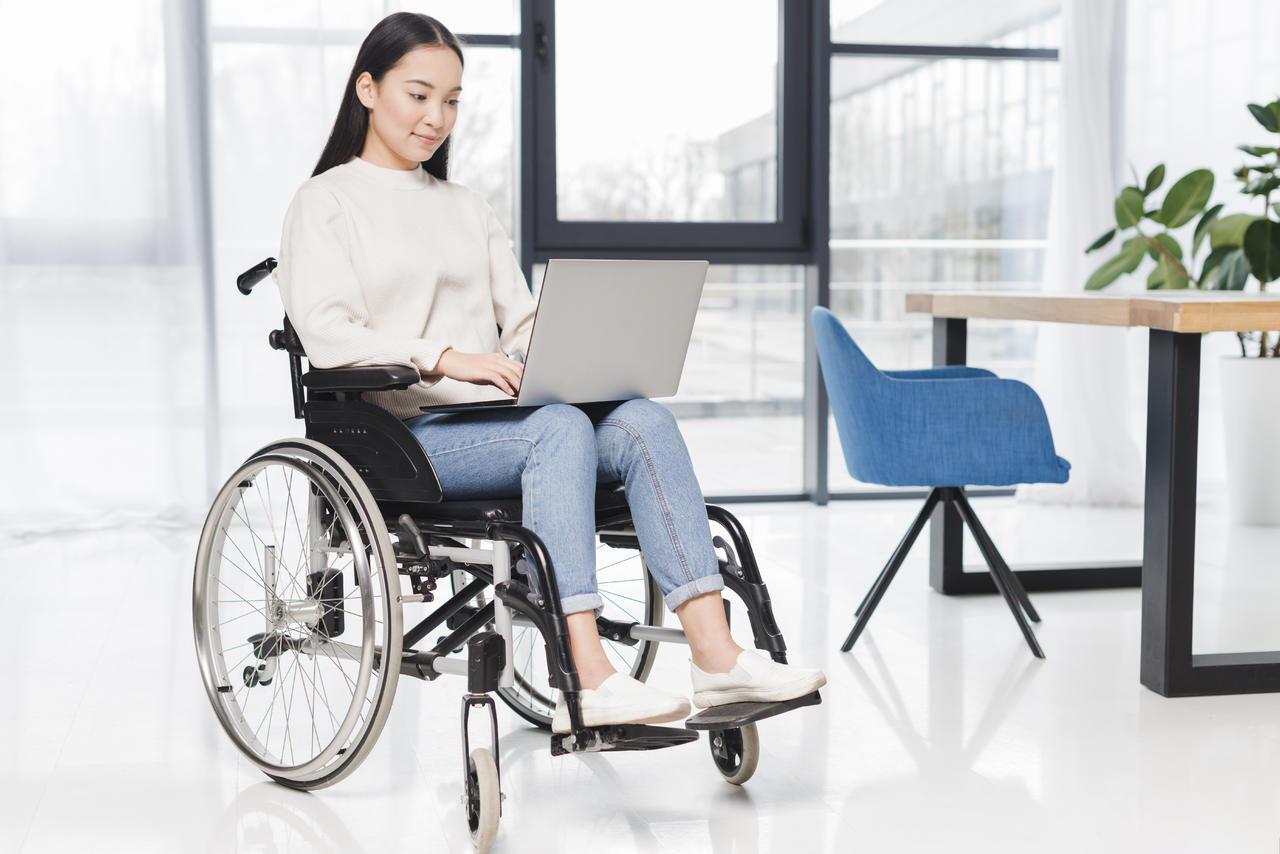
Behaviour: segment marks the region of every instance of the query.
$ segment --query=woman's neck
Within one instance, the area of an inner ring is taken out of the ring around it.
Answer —
[[[361,159],[378,166],[386,168],[408,171],[421,167],[419,162],[407,160],[388,148],[374,131],[371,126],[366,135],[365,143],[359,155]]]

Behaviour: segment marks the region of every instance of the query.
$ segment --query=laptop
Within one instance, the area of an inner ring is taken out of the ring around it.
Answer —
[[[673,396],[678,388],[709,263],[704,260],[632,260],[550,259],[545,267],[518,396],[512,398],[419,407],[424,413],[459,412],[564,403],[584,403]]]

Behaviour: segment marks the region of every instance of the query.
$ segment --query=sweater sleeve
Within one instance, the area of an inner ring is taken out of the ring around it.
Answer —
[[[485,219],[488,243],[490,285],[495,316],[500,330],[500,345],[504,353],[526,355],[532,329],[535,306],[528,284],[515,257],[507,235],[490,204],[477,194]]]
[[[369,313],[351,262],[347,217],[335,195],[325,187],[307,183],[298,191],[286,215],[276,279],[286,311],[314,368],[386,364],[401,364],[429,372],[434,370],[442,352],[450,346],[449,342],[388,334],[369,327]],[[438,381],[439,377],[423,379],[427,385]]]

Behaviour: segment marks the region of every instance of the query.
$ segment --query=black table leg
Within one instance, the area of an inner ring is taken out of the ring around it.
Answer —
[[[1147,688],[1169,697],[1280,691],[1280,651],[1193,655],[1192,648],[1199,395],[1201,335],[1154,330],[1150,332],[1143,591],[1141,638],[1141,681]]]
[[[936,591],[947,595],[992,594],[997,592],[990,574],[984,566],[967,572],[963,563],[963,522],[951,502],[940,502],[933,514],[930,527],[930,585]],[[1087,566],[1047,564],[1012,569],[1027,590],[1033,592],[1131,587],[1138,587],[1142,582],[1141,564],[1131,562],[1095,562]],[[965,364],[967,359],[967,321],[962,318],[939,318],[933,318],[933,364],[937,366]]]

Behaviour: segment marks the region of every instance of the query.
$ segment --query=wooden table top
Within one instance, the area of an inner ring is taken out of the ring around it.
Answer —
[[[1113,294],[1094,293],[1054,294],[1015,292],[934,291],[907,293],[905,310],[946,318],[969,318],[1022,320],[1097,325],[1143,327],[1181,333],[1272,330],[1280,329],[1280,294],[1185,291],[1175,293]]]

